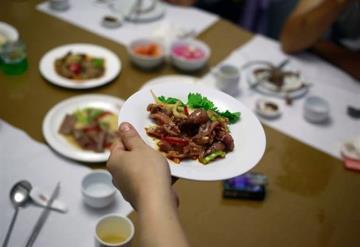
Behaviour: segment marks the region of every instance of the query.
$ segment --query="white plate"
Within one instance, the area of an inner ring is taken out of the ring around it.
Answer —
[[[90,95],[78,96],[67,99],[55,105],[46,115],[43,122],[42,130],[46,141],[54,150],[68,158],[85,162],[103,162],[107,160],[110,154],[109,151],[98,153],[90,151],[85,151],[75,147],[66,140],[58,131],[66,114],[70,114],[81,108],[88,107],[96,107],[117,114],[120,110],[124,101],[121,99],[115,97],[104,95],[88,94]]]
[[[151,8],[153,0],[143,0],[143,6],[141,10],[144,11],[137,15],[135,14],[131,14],[132,12],[132,5],[133,7],[136,1],[134,0],[130,0],[132,1],[116,1],[111,4],[110,5],[110,9],[117,14],[120,14],[125,17],[125,19],[129,21],[142,22],[150,22],[161,18],[165,13],[165,5],[161,2],[157,0],[156,1],[155,5]],[[150,9],[147,12],[146,9]]]
[[[97,87],[109,83],[120,73],[121,67],[121,62],[118,56],[113,52],[103,47],[91,44],[68,44],[53,49],[46,53],[42,58],[39,65],[40,71],[43,77],[50,82],[58,86],[67,88],[76,89],[85,89]],[[102,58],[104,58],[105,62],[105,71],[104,75],[99,78],[82,81],[71,80],[61,76],[55,71],[54,64],[55,60],[63,56],[70,51],[77,53],[85,53],[91,56]]]
[[[194,84],[200,81],[198,80],[200,79],[193,77],[189,76],[177,75],[167,75],[169,76],[164,76],[158,77],[147,82],[141,87],[144,88],[151,88],[155,85],[162,84],[167,84],[170,86],[174,83],[182,83],[185,85],[190,84]]]
[[[210,181],[227,179],[245,173],[255,166],[261,158],[264,152],[266,144],[265,134],[262,126],[251,110],[246,107],[237,100],[226,94],[220,91],[197,85],[185,84],[182,82],[175,82],[170,85],[167,83],[156,84],[151,87],[145,87],[130,97],[124,104],[119,115],[120,120],[130,122],[135,127],[147,144],[157,149],[156,144],[146,133],[144,128],[153,124],[149,117],[149,113],[146,111],[147,105],[154,101],[150,93],[150,88],[157,96],[176,97],[186,102],[188,93],[200,93],[204,96],[213,101],[220,110],[224,110],[237,111],[241,112],[241,120],[234,124],[230,125],[230,130],[234,140],[235,147],[234,151],[227,154],[225,159],[218,160],[207,165],[203,165],[197,161],[191,160],[182,161],[180,164],[176,164],[169,160],[170,164],[171,174],[177,177],[195,180]]]
[[[2,34],[6,40],[7,41],[14,41],[18,40],[19,36],[18,31],[12,26],[7,23],[3,22],[0,22],[0,34]],[[1,43],[0,45],[1,47]]]
[[[270,82],[268,81],[263,81],[253,89],[265,95],[273,96],[281,98],[290,98],[294,99],[302,97],[307,93],[309,88],[308,86],[304,86],[303,78],[300,77],[300,79],[296,80],[292,78],[288,78],[285,82],[284,87],[280,90]],[[255,76],[253,72],[257,69],[266,67],[266,65],[260,64],[255,64],[246,70],[247,75],[246,78],[249,84],[252,85],[260,79]],[[293,71],[294,69],[289,68]]]

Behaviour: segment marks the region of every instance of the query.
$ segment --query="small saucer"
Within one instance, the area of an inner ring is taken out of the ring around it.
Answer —
[[[360,161],[360,137],[350,141],[345,142],[341,147],[341,152],[344,157],[347,158],[354,160]]]
[[[113,29],[117,28],[121,26],[123,21],[119,18],[114,16],[106,15],[108,16],[104,16],[102,20],[102,26],[107,27],[105,28]]]
[[[256,102],[255,109],[256,113],[262,117],[269,119],[273,119],[277,118],[281,116],[282,112],[279,105],[275,102],[267,99],[258,99]]]

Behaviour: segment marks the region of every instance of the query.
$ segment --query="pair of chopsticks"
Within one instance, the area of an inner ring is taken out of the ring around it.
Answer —
[[[26,247],[31,247],[36,239],[44,224],[49,215],[52,204],[57,196],[58,196],[60,189],[60,182],[58,182],[53,192],[52,193],[50,198],[46,206],[43,210],[37,221],[29,238],[26,244]]]

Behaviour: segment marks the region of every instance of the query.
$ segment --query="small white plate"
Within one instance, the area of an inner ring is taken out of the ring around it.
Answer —
[[[282,113],[282,111],[278,103],[275,102],[267,99],[258,99],[255,104],[255,112],[260,116],[267,119],[274,119],[280,117]],[[277,107],[277,110],[267,110],[267,104],[271,104]]]
[[[167,75],[169,76],[164,76],[158,77],[147,82],[141,87],[144,88],[150,88],[150,89],[155,85],[162,84],[166,84],[170,87],[173,83],[182,83],[185,85],[190,84],[188,85],[195,84],[200,80],[196,78],[195,77],[179,75]]]
[[[98,153],[91,151],[86,151],[78,148],[69,143],[58,131],[66,114],[70,114],[81,108],[90,107],[95,107],[109,111],[117,115],[121,108],[124,101],[121,99],[111,96],[94,94],[88,94],[90,95],[78,96],[67,99],[55,105],[45,116],[42,127],[43,134],[47,143],[56,151],[68,158],[85,162],[103,162],[107,160],[110,154],[109,151]]]
[[[140,22],[149,22],[154,21],[161,18],[165,13],[165,5],[161,2],[157,0],[143,0],[143,5],[142,12],[137,15],[133,13],[132,15],[132,6],[137,3],[134,3],[137,1],[134,0],[130,1],[116,1],[111,4],[110,5],[110,9],[117,14],[120,14],[125,17],[125,19],[129,21]],[[147,12],[146,9],[150,9]],[[155,1],[155,3],[151,2]]]
[[[118,56],[113,52],[106,48],[91,44],[68,44],[53,49],[46,53],[41,59],[39,66],[40,71],[43,77],[51,83],[58,86],[67,88],[76,89],[85,89],[97,87],[104,85],[111,82],[120,73],[121,69],[121,62]],[[105,62],[105,71],[104,75],[99,78],[83,81],[79,81],[68,79],[59,75],[55,70],[54,64],[56,59],[60,58],[70,51],[76,53],[85,53],[91,56],[102,58],[104,58]]]
[[[19,36],[18,32],[14,27],[9,24],[4,22],[0,22],[0,35],[1,33],[4,37],[5,38],[5,42],[8,41],[14,41],[18,40]],[[1,47],[1,42],[0,45]]]
[[[179,165],[169,160],[171,173],[174,176],[188,179],[205,181],[222,180],[237,176],[248,171],[256,165],[262,157],[265,150],[266,143],[265,134],[261,124],[251,110],[246,107],[236,99],[220,91],[206,87],[202,87],[198,85],[186,84],[182,82],[172,82],[170,86],[170,80],[169,83],[154,84],[153,86],[144,88],[132,95],[124,104],[119,115],[120,120],[130,122],[135,127],[147,144],[157,149],[156,144],[146,133],[144,128],[153,124],[146,109],[148,105],[154,101],[150,93],[150,88],[158,96],[175,97],[186,102],[189,93],[200,93],[205,96],[210,100],[221,110],[228,110],[234,112],[240,111],[241,115],[241,119],[235,124],[230,125],[229,127],[234,140],[235,147],[234,151],[227,154],[226,158],[215,161],[207,165],[202,165],[199,161],[189,160],[182,161]]]

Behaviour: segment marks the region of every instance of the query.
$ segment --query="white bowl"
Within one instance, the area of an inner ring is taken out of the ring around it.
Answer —
[[[134,64],[143,69],[151,69],[155,68],[159,66],[164,62],[165,56],[165,50],[163,46],[158,42],[154,40],[150,39],[139,39],[132,42],[131,43],[127,48],[130,59]],[[141,45],[151,44],[149,43],[154,43],[160,47],[162,51],[160,55],[155,57],[148,56],[136,54],[134,51],[135,48]]]
[[[315,96],[310,96],[305,100],[304,107],[304,116],[307,121],[314,123],[321,123],[326,122],[329,118],[330,109],[329,105],[327,101],[319,97]]]
[[[84,177],[82,181],[82,193],[85,203],[90,206],[96,208],[101,208],[107,206],[112,203],[115,197],[116,193],[116,189],[112,183],[112,177],[110,173],[104,170],[95,170]]]
[[[182,41],[177,41],[172,44],[170,50],[170,55],[171,61],[175,67],[176,67],[181,70],[190,72],[198,70],[205,66],[209,59],[211,52],[211,51],[207,44],[201,41],[197,40],[180,40]],[[194,59],[190,60],[175,54],[174,55],[173,49],[180,45],[185,45],[192,46],[196,48],[200,48],[204,53],[204,57],[198,59]]]

